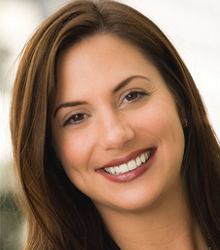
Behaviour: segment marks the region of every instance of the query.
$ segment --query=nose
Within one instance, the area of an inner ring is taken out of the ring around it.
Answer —
[[[116,112],[106,112],[104,116],[102,116],[98,129],[100,132],[100,145],[103,149],[107,150],[112,149],[120,149],[124,147],[128,142],[133,141],[131,140],[135,138],[135,132],[128,120],[124,117]]]

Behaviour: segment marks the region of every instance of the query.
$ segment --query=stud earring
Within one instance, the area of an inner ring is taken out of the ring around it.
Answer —
[[[188,126],[188,122],[186,118],[184,118],[183,121],[182,125],[184,129],[185,128]]]

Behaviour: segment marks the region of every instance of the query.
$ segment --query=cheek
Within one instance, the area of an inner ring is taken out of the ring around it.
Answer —
[[[166,107],[165,105],[160,105],[148,110],[143,116],[139,116],[139,122],[136,127],[139,132],[139,136],[138,138],[142,139],[142,137],[145,141],[157,146],[157,162],[156,166],[154,170],[154,176],[158,176],[158,186],[165,180],[169,180],[167,183],[170,185],[175,182],[179,179],[183,156],[184,152],[185,142],[184,135],[181,123],[178,114],[173,106]]]
[[[137,114],[135,116],[133,120],[136,121],[135,125],[137,130],[142,131],[143,134],[147,134],[152,137],[157,139],[159,141],[169,144],[170,147],[175,144],[178,147],[183,147],[184,141],[184,136],[182,126],[177,112],[174,105],[167,105],[167,103],[160,103],[153,105],[149,106],[148,108]]]
[[[178,175],[182,164],[182,160],[184,152],[185,142],[184,134],[180,120],[178,114],[175,109],[171,105],[170,109],[158,109],[157,112],[152,113],[151,118],[151,124],[146,126],[148,126],[148,130],[158,143],[162,155],[161,160],[161,164],[163,164],[169,168],[175,169],[177,171],[173,171],[173,175]]]
[[[62,134],[62,136],[57,137],[55,141],[55,145],[56,151],[61,162],[63,166],[66,171],[71,170],[77,170],[78,168],[82,169],[86,162],[88,163],[91,152],[92,145],[91,138],[87,135],[79,135],[77,136],[70,132],[71,133]]]

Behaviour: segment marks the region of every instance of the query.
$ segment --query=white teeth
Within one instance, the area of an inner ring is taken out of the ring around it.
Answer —
[[[116,174],[120,174],[121,172],[120,168],[117,166],[115,167],[114,167]]]
[[[150,156],[150,151],[146,151],[148,152],[145,152],[145,156],[146,160],[148,160]]]
[[[141,161],[140,157],[138,157],[137,156],[136,161],[137,166],[140,166],[142,162]]]
[[[109,170],[110,168],[110,173],[113,174],[115,174],[115,170],[114,167],[110,167]]]
[[[132,160],[128,162],[128,166],[129,170],[132,170],[137,168],[136,162],[133,160]]]
[[[130,171],[129,170],[129,169],[127,165],[128,164],[123,164],[119,166],[122,173]]]
[[[141,159],[142,163],[144,163],[146,159],[145,158],[144,152],[142,155],[141,153]]]
[[[148,155],[146,151],[144,154],[145,156],[146,161],[148,159]]]
[[[103,169],[108,173],[112,175],[117,175],[121,174],[126,173],[137,168],[143,164],[150,158],[151,154],[151,150],[149,150],[143,153],[139,156],[135,159],[137,160],[132,160],[127,163],[122,164],[119,166],[117,166],[106,168]]]

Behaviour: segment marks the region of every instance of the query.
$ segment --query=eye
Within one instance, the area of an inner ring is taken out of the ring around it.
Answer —
[[[81,123],[89,116],[83,113],[78,113],[76,114],[75,114],[70,117],[65,121],[64,126],[69,125],[76,125]]]
[[[124,96],[123,103],[130,102],[134,102],[139,100],[143,98],[142,97],[147,95],[147,93],[142,91],[133,91],[129,92],[125,97]]]

